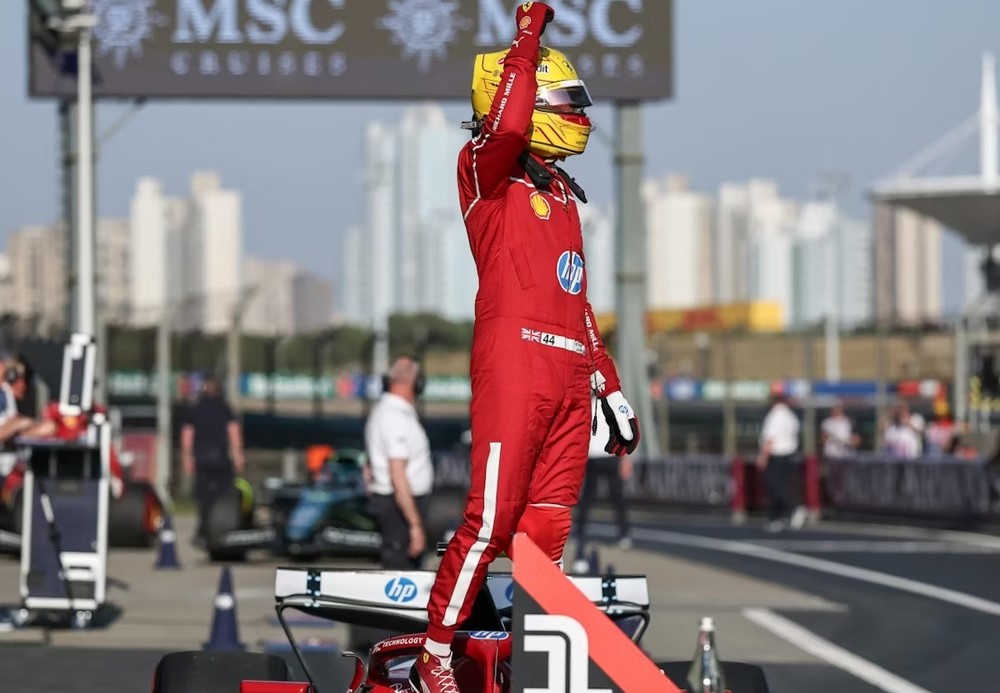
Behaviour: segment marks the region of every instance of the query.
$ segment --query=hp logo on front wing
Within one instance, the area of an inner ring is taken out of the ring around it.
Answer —
[[[384,591],[387,597],[394,602],[401,603],[407,603],[413,600],[416,596],[418,592],[418,588],[416,584],[408,578],[400,576],[392,579],[387,582],[385,586]]]

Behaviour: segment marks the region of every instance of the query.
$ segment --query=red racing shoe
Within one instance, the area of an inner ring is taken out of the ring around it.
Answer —
[[[424,649],[411,669],[409,678],[410,686],[413,693],[460,693],[451,664],[451,656],[440,658]]]

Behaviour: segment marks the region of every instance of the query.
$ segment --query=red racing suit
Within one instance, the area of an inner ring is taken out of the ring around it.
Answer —
[[[608,394],[620,389],[616,368],[601,340],[586,293],[583,241],[578,211],[567,182],[551,169],[554,179],[547,189],[536,187],[518,160],[529,147],[529,134],[537,87],[538,38],[521,32],[507,56],[497,95],[479,133],[460,153],[458,167],[460,199],[479,278],[471,359],[471,484],[461,524],[444,555],[429,599],[429,639],[450,644],[454,630],[466,619],[492,559],[508,548],[515,532],[523,531],[556,561],[560,559],[571,525],[571,509],[578,499],[588,456],[591,420],[591,387]]]

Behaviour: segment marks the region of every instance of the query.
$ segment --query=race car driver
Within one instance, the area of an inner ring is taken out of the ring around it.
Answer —
[[[523,532],[555,562],[560,562],[585,470],[592,425],[590,397],[592,390],[602,401],[601,413],[609,420],[608,453],[622,455],[633,451],[639,439],[638,421],[621,391],[617,370],[602,342],[587,298],[582,232],[574,195],[585,202],[584,193],[557,163],[584,151],[592,127],[584,111],[592,103],[586,88],[564,54],[540,46],[540,37],[555,13],[543,2],[525,2],[516,7],[516,35],[509,50],[477,56],[472,85],[473,138],[459,154],[458,173],[460,200],[479,277],[471,361],[471,484],[462,521],[443,557],[428,602],[429,625],[425,645],[410,674],[411,688],[418,693],[459,693],[450,662],[453,632],[468,616],[489,564],[498,554],[509,549],[514,533]]]

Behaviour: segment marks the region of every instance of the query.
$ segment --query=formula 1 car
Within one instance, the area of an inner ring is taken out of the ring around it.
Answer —
[[[325,556],[344,556],[373,559],[377,558],[381,540],[377,522],[370,515],[363,471],[365,457],[363,451],[344,449],[332,454],[321,467],[312,471],[312,478],[306,483],[287,484],[276,478],[265,481],[259,504],[250,483],[243,479],[237,479],[233,489],[215,502],[208,516],[206,548],[212,560],[242,560],[250,550],[263,549],[275,555],[305,560]]]
[[[369,512],[364,470],[366,459],[364,451],[345,448],[332,452],[322,464],[310,469],[310,479],[307,483],[287,484],[276,478],[265,481],[259,502],[250,484],[238,478],[234,489],[218,499],[211,509],[207,523],[206,549],[212,560],[242,560],[250,550],[263,549],[275,555],[298,560],[310,560],[322,557],[345,557],[377,561],[381,542],[379,523]],[[446,534],[449,516],[445,504],[439,504],[428,519],[428,536],[440,537]]]
[[[114,548],[150,548],[155,542],[161,525],[162,503],[158,494],[151,484],[130,478],[127,460],[119,461],[117,451],[112,451],[112,465],[111,500],[108,517],[108,545]],[[24,462],[18,462],[7,476],[0,478],[0,550],[15,554],[20,552],[23,507],[22,492],[25,470]]]
[[[292,683],[288,663],[275,655],[240,652],[181,652],[168,654],[160,661],[154,674],[153,693],[191,693],[204,690],[238,690],[242,693],[323,693],[346,690],[350,693],[394,693],[411,690],[406,676],[421,651],[427,622],[427,599],[436,574],[425,571],[331,570],[306,567],[289,567],[276,570],[275,593],[277,615],[308,681]],[[520,599],[512,574],[491,574],[477,596],[471,614],[455,637],[453,666],[462,693],[511,693],[523,689],[512,684],[516,637],[525,637],[512,627],[515,599]],[[353,673],[341,685],[319,687],[290,629],[284,612],[291,609],[345,624],[381,629],[392,635],[372,645],[366,658],[351,651],[341,655],[353,661]],[[690,693],[769,693],[762,669],[742,663],[719,663],[714,650],[714,639],[705,639],[701,633],[693,662],[647,663],[656,677],[651,686],[642,686],[642,693],[686,691]],[[591,604],[606,615],[626,637],[618,645],[634,652],[649,624],[649,595],[645,576],[565,576]],[[553,676],[553,662],[562,667],[567,654],[565,639],[555,636],[563,644],[560,655],[551,650],[547,675]],[[607,640],[591,636],[593,647],[611,647]],[[550,691],[565,690],[550,679]],[[580,686],[566,682],[565,691],[577,690]],[[573,646],[576,637],[571,633],[567,641]],[[570,656],[571,668],[581,663]]]

